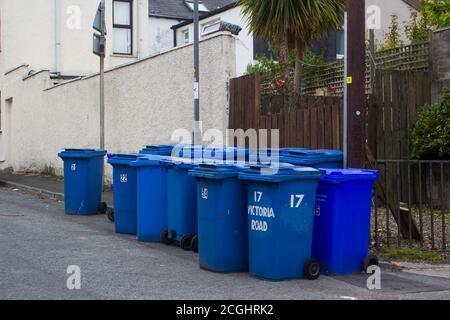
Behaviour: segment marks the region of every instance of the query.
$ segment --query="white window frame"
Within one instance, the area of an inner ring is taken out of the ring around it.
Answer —
[[[183,44],[187,44],[190,43],[190,31],[189,29],[185,29],[183,30],[182,31],[182,36],[183,34],[182,41],[183,39]],[[186,37],[187,34],[187,39]]]
[[[203,37],[213,33],[219,31],[220,27],[221,20],[222,19],[218,18],[201,25],[201,36],[203,36]],[[210,30],[206,31],[207,28],[211,28]]]
[[[134,1],[132,0],[114,0],[112,1],[113,19],[113,31],[114,33],[114,29],[118,29],[129,30],[130,32],[130,41],[129,50],[126,52],[117,52],[113,51],[113,54],[124,55],[130,55],[130,57],[133,53],[133,5]],[[130,16],[129,20],[131,24],[127,25],[116,24],[114,15],[115,13],[115,2],[120,2],[129,3],[130,13],[129,11]]]

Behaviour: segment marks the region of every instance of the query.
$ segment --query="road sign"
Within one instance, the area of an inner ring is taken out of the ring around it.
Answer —
[[[106,35],[107,33],[106,27],[103,22],[105,20],[103,19],[102,18],[102,2],[100,2],[97,11],[94,21],[93,25],[93,29],[97,31]]]
[[[98,56],[104,55],[105,54],[105,50],[104,39],[102,42],[102,38],[101,35],[94,33],[93,36],[93,53]]]

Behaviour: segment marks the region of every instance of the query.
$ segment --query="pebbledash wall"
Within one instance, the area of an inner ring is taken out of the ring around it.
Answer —
[[[78,148],[90,148],[97,147],[99,143],[99,76],[94,75],[64,83],[54,87],[50,87],[48,71],[42,71],[26,77],[29,68],[22,66],[3,77],[2,92],[2,131],[0,137],[0,169],[11,168],[16,171],[46,172],[50,170],[58,175],[62,174],[62,162],[56,154],[65,147]],[[109,70],[105,77],[105,96],[106,100],[105,133],[106,147],[109,152],[127,152],[136,151],[146,144],[169,143],[174,130],[180,128],[192,129],[193,123],[193,45],[187,45],[150,58]],[[236,75],[235,38],[227,33],[221,33],[204,40],[200,43],[201,113],[203,129],[213,128],[223,130],[228,127],[228,80]]]
[[[442,94],[442,90],[445,88],[450,88],[450,28],[445,28],[433,32],[432,43],[431,49],[432,51],[432,97],[433,102],[438,101]]]

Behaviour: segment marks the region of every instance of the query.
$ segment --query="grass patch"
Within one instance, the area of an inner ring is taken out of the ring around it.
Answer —
[[[439,263],[446,262],[444,257],[442,256],[440,252],[410,248],[386,248],[381,252],[382,256],[388,259],[393,259],[405,261],[416,262]]]

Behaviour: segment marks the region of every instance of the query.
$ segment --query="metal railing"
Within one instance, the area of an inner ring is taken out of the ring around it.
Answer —
[[[380,172],[380,180],[376,183],[373,201],[371,242],[374,246],[379,247],[406,247],[447,251],[450,245],[450,161],[440,160],[433,161],[395,160],[377,160],[374,164]]]

